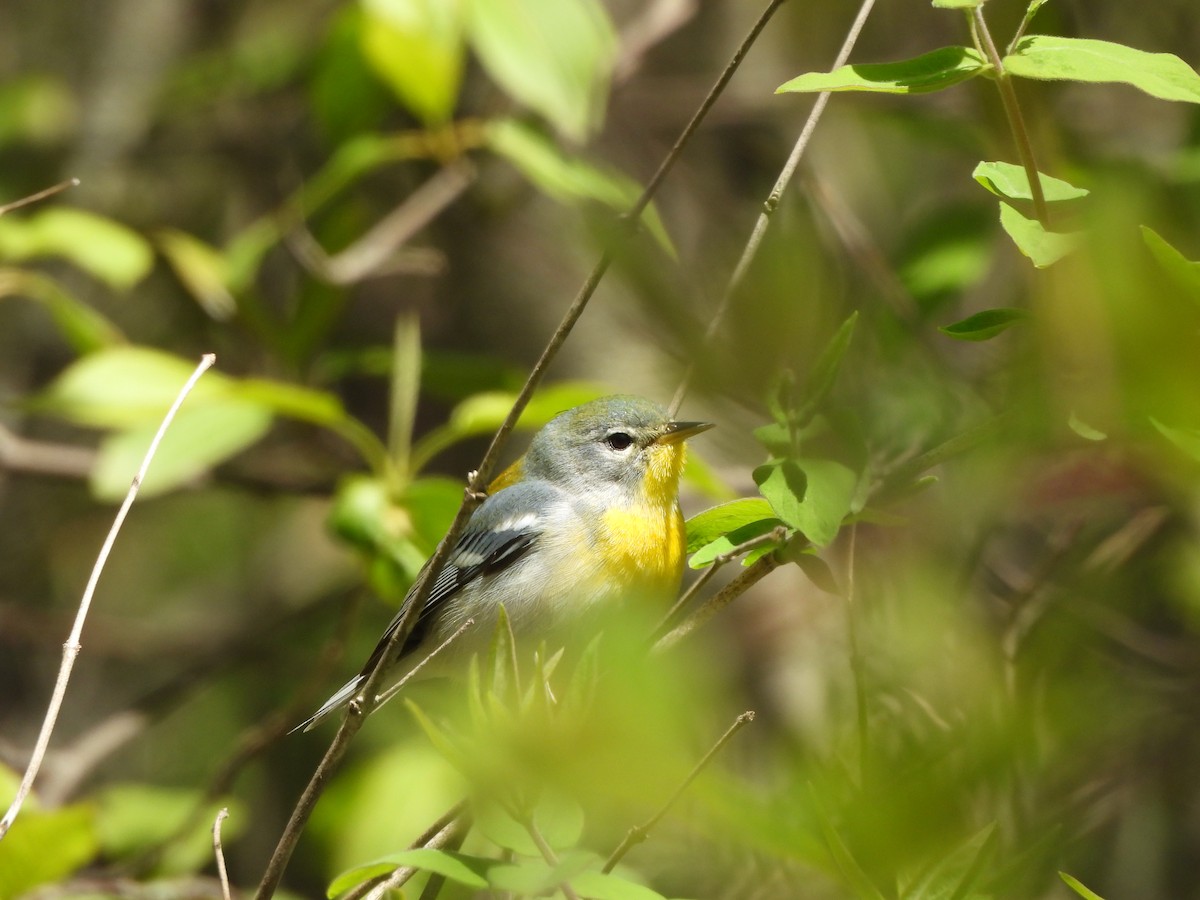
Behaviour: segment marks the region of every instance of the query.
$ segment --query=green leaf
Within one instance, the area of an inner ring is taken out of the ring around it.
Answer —
[[[462,78],[464,59],[462,5],[452,0],[363,0],[364,13],[360,33],[363,55],[373,70],[394,92],[404,105],[426,124],[440,124],[448,120],[455,107]]]
[[[932,0],[932,5],[935,8],[952,9],[974,9],[982,6],[985,0]]]
[[[649,888],[613,874],[592,870],[579,873],[570,880],[572,888],[581,896],[585,896],[593,900],[664,900],[664,896]]]
[[[797,529],[815,545],[824,546],[832,541],[851,507],[858,478],[852,470],[835,461],[822,459],[800,458],[773,461],[754,470],[753,478],[778,517],[787,524]]]
[[[1012,239],[1022,254],[1029,258],[1036,268],[1046,268],[1065,256],[1075,248],[1078,242],[1079,234],[1047,231],[1036,219],[1027,218],[1010,205],[1004,203],[1000,205],[1000,219],[1002,226]]]
[[[795,92],[854,91],[906,94],[932,92],[947,88],[989,71],[991,67],[981,55],[972,48],[953,46],[939,49],[912,59],[893,63],[847,65],[828,73],[807,73],[787,82],[776,89],[776,93]]]
[[[387,855],[367,863],[352,868],[338,875],[327,888],[326,897],[333,898],[382,875],[387,875],[401,867],[409,867],[438,874],[473,889],[482,889],[488,886],[488,871],[498,863],[491,859],[445,850],[430,848],[412,848]]]
[[[398,314],[394,330],[393,347],[393,363],[391,367],[390,392],[390,406],[388,432],[388,450],[399,472],[408,472],[410,464],[414,425],[417,411],[422,363],[420,321],[415,309]]]
[[[519,689],[520,681],[515,638],[505,606],[502,602],[496,608],[496,623],[488,651],[483,688],[486,693],[511,706],[515,705]]]
[[[26,807],[0,843],[0,897],[8,898],[23,895],[36,886],[64,879],[94,858],[100,850],[94,823],[94,810],[85,804],[76,804],[48,811]]]
[[[48,388],[30,402],[35,410],[54,414],[80,424],[100,427],[121,428],[144,424],[148,420],[160,420],[174,401],[179,391],[195,369],[195,363],[164,352],[144,347],[119,346],[92,353],[74,363],[61,373]],[[226,376],[210,371],[198,381],[188,398],[188,406],[193,407],[212,401],[229,399],[233,381]]]
[[[691,568],[698,569],[712,564],[717,557],[732,552],[735,548],[748,541],[770,532],[783,524],[780,519],[772,516],[739,526],[699,547],[687,562]],[[777,544],[773,543],[765,549],[768,553]],[[762,501],[764,506],[770,507],[766,502]]]
[[[1144,52],[1124,45],[1097,40],[1034,35],[1021,38],[1012,53],[1004,58],[1003,64],[1008,74],[1037,80],[1063,80],[1097,83],[1126,83],[1156,98],[1200,104],[1200,75],[1174,54]]]
[[[814,585],[823,591],[832,595],[839,596],[843,593],[832,571],[824,560],[817,556],[812,548],[808,548],[793,555],[792,559]]]
[[[533,856],[540,857],[540,850],[524,826],[496,803],[479,804],[474,810],[476,826],[483,835],[498,846],[524,856]]]
[[[979,162],[971,176],[991,193],[1004,198],[1022,200],[1032,200],[1032,193],[1026,171],[1023,166],[1001,162]],[[1076,199],[1088,196],[1089,190],[1076,187],[1063,180],[1038,172],[1044,198],[1048,202],[1056,202]]]
[[[468,758],[459,748],[459,743],[455,737],[435,723],[420,707],[411,700],[405,699],[405,703],[433,746],[446,761],[460,772],[469,777],[471,769]]]
[[[210,317],[218,321],[227,321],[236,311],[236,303],[228,288],[229,275],[226,260],[219,250],[191,235],[175,229],[164,229],[156,233],[155,237],[158,248],[184,287]]]
[[[19,269],[0,269],[0,299],[9,296],[21,296],[39,303],[46,309],[54,323],[73,350],[81,354],[88,353],[123,342],[124,337],[114,324],[99,313],[61,288],[56,281],[38,272]]]
[[[1014,325],[1030,318],[1028,311],[1014,308],[995,308],[981,311],[953,324],[939,327],[939,331],[957,340],[978,342],[988,340],[1007,330]]]
[[[1107,439],[1107,434],[1089,425],[1078,418],[1073,411],[1068,418],[1068,427],[1079,436],[1090,441],[1102,441]]]
[[[1187,429],[1167,426],[1151,416],[1150,421],[1159,432],[1180,450],[1196,462],[1200,462],[1200,429]]]
[[[273,419],[271,411],[255,404],[231,401],[181,408],[162,440],[140,488],[143,498],[159,495],[186,484],[255,443],[269,430]],[[101,442],[96,462],[90,476],[90,488],[97,499],[113,501],[124,498],[159,426],[158,422],[147,422],[106,436]]]
[[[770,504],[762,498],[745,498],[724,503],[706,510],[694,516],[687,521],[687,545],[686,552],[690,554],[733,530],[760,520],[774,517]]]
[[[595,201],[621,214],[628,211],[640,195],[642,189],[638,183],[615,171],[598,168],[577,157],[565,155],[554,143],[535,129],[511,119],[494,120],[488,127],[486,137],[491,149],[505,158],[543,192],[561,202]],[[642,215],[642,222],[659,244],[672,258],[676,258],[676,251],[655,206],[651,204]]]
[[[984,864],[995,849],[996,837],[996,825],[992,823],[977,832],[959,846],[930,866],[924,867],[921,873],[903,888],[901,895],[902,900],[931,900],[935,898],[955,899],[979,896],[970,892],[972,886],[978,879]]]
[[[228,799],[204,802],[201,815],[196,814],[204,795],[199,790],[130,783],[108,786],[97,796],[96,827],[102,851],[108,859],[129,858],[161,846],[170,839],[154,868],[155,875],[178,875],[194,873],[209,863],[212,857],[212,823],[219,809],[229,805],[231,813],[222,830],[227,844],[244,829],[244,818],[240,806],[230,804]],[[182,836],[176,833],[186,824],[188,829]]]
[[[230,383],[229,390],[231,397],[265,407],[277,414],[327,427],[334,427],[349,420],[339,398],[333,393],[279,381],[251,378]]]
[[[581,142],[598,130],[603,118],[617,46],[615,31],[604,8],[597,0],[467,0],[469,40],[487,73],[516,100],[545,117],[555,128],[574,141]]]
[[[1153,230],[1145,226],[1141,226],[1143,239],[1158,265],[1196,302],[1200,304],[1200,262],[1192,262]]]
[[[533,811],[533,824],[550,847],[561,851],[575,846],[582,836],[585,824],[584,810],[576,800],[562,793],[551,791],[544,791],[539,797]]]
[[[107,218],[83,210],[67,207],[53,207],[23,219],[10,216],[0,217],[0,257],[18,261],[50,257],[63,258],[117,290],[128,290],[148,274],[153,264],[153,255],[149,243],[134,231]]]
[[[1061,879],[1075,892],[1086,900],[1105,900],[1101,896],[1088,888],[1072,876],[1060,870],[1059,874]]]

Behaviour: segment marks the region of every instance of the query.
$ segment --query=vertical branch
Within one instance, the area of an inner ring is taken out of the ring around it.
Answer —
[[[215,354],[205,354],[179,393],[163,419],[148,449],[100,550],[83,594],[70,635],[64,645],[63,658],[46,715],[28,766],[10,806],[0,823],[0,840],[11,827],[32,787],[43,760],[61,708],[75,660],[81,648],[80,638],[99,578],[106,564],[118,534],[135,499],[153,458],[165,433],[183,402],[202,374],[215,363]]]
[[[983,17],[981,7],[971,11],[972,34],[977,38],[996,73],[996,83],[1018,154],[1028,179],[1036,217],[1043,228],[1050,229],[1049,213],[1037,168],[1032,146],[1012,81],[1005,69],[1001,58]]]

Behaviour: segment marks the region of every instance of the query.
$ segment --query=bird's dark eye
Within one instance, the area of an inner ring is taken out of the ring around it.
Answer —
[[[622,451],[630,447],[633,443],[633,439],[629,434],[622,432],[615,432],[606,436],[605,441],[608,447],[616,451]]]

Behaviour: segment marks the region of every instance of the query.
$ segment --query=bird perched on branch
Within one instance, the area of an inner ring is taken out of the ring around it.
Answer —
[[[670,600],[681,582],[686,539],[677,493],[685,456],[684,440],[711,427],[710,423],[672,421],[664,409],[651,401],[631,396],[609,396],[556,415],[533,438],[526,454],[492,482],[487,499],[476,509],[434,583],[414,629],[399,654],[414,657],[438,646],[472,617],[478,633],[486,634],[502,603],[517,635],[551,636],[587,619],[587,613],[624,599]],[[353,698],[379,660],[413,597],[411,592],[359,675],[355,676],[295,730],[307,730]]]

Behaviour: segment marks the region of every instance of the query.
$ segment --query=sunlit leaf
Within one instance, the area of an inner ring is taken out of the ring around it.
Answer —
[[[1026,171],[1023,166],[1001,162],[979,162],[971,176],[990,192],[998,196],[1011,199],[1026,200],[1032,199],[1032,193]],[[1038,172],[1044,199],[1048,202],[1054,202],[1077,199],[1089,195],[1089,190],[1075,187],[1066,181]]]
[[[932,5],[935,8],[952,9],[974,9],[982,6],[985,0],[932,0]]]
[[[833,540],[851,507],[858,478],[853,471],[836,461],[821,459],[787,459],[774,461],[754,470],[754,479],[777,516],[787,524],[797,529],[815,545],[824,546]]]
[[[36,886],[57,881],[69,875],[94,858],[100,849],[94,822],[95,812],[88,804],[75,804],[52,810],[26,808],[16,820],[0,844],[0,897],[19,897]]]
[[[269,430],[273,420],[271,411],[259,405],[231,400],[182,407],[165,434],[140,489],[143,498],[161,494],[186,484],[255,443]],[[90,488],[97,498],[116,501],[124,496],[159,426],[157,422],[149,421],[108,435],[101,442],[96,462],[90,477]]]
[[[614,874],[591,870],[580,873],[571,879],[571,886],[581,896],[585,896],[594,900],[664,900],[664,896],[649,888]]]
[[[1152,96],[1166,100],[1200,103],[1200,75],[1181,59],[1173,54],[1147,52],[1120,44],[1097,40],[1036,35],[1021,38],[1012,53],[1004,58],[1003,64],[1009,74],[1032,79],[1129,84]]]
[[[907,94],[933,92],[953,86],[990,70],[990,64],[973,48],[955,46],[942,48],[909,60],[893,63],[848,65],[827,73],[807,73],[791,80],[778,87],[775,93],[796,92],[855,91]]]
[[[534,129],[514,120],[505,119],[490,123],[487,133],[488,145],[497,153],[507,159],[541,190],[561,202],[595,201],[621,214],[629,210],[641,193],[641,186],[622,174],[595,166],[577,157],[565,154],[546,137]],[[653,204],[642,215],[642,222],[667,253],[674,257],[676,251]]]
[[[1088,888],[1075,878],[1067,873],[1059,871],[1059,874],[1061,879],[1076,893],[1085,900],[1105,900],[1101,896]]]
[[[733,552],[739,546],[753,539],[769,533],[783,524],[779,518],[770,516],[732,528],[727,533],[719,535],[708,542],[699,546],[690,558],[688,563],[691,568],[698,569],[713,563],[717,557]],[[769,505],[763,500],[763,505],[768,507],[768,515],[770,512]]]
[[[712,541],[739,527],[761,520],[774,517],[770,504],[762,498],[746,498],[735,500],[712,507],[687,520],[687,553],[691,554]]]
[[[1022,254],[1029,258],[1036,268],[1046,268],[1061,259],[1076,248],[1079,242],[1079,234],[1048,231],[1035,219],[1026,217],[1008,204],[1002,203],[1000,207],[1000,219],[1002,226],[1012,239]]]
[[[53,257],[64,259],[115,289],[127,290],[143,279],[153,266],[153,254],[148,242],[134,231],[109,219],[87,211],[70,207],[53,207],[23,218],[11,216],[0,217],[0,259],[15,261]]]
[[[567,137],[581,142],[598,129],[603,119],[616,50],[616,35],[604,6],[595,0],[467,0],[469,41],[489,75],[519,102],[542,115]]]
[[[1068,427],[1075,433],[1086,440],[1093,441],[1102,441],[1107,439],[1107,435],[1103,432],[1089,425],[1085,422],[1078,418],[1073,411],[1068,418]]]
[[[410,110],[426,123],[435,124],[445,122],[453,112],[461,82],[464,60],[462,4],[456,0],[363,0],[364,13],[360,33],[363,52],[372,68]]]
[[[950,325],[939,327],[940,332],[958,340],[975,342],[989,340],[1017,324],[1029,319],[1029,313],[1024,310],[1012,308],[995,308],[981,311]]]

